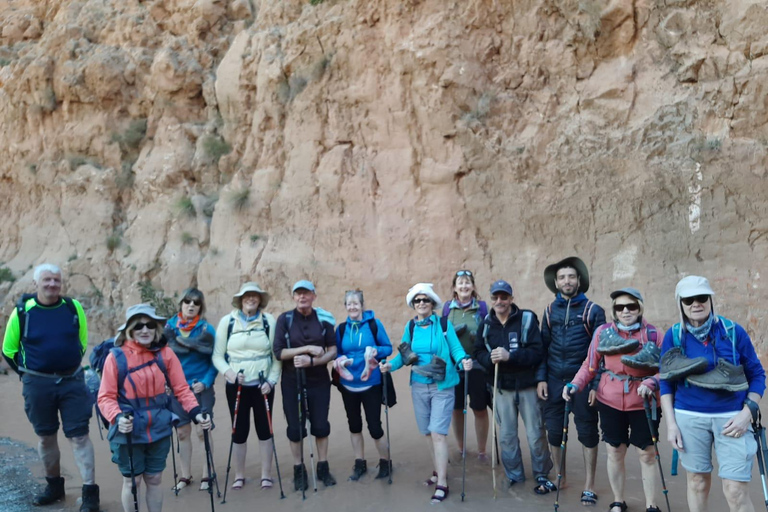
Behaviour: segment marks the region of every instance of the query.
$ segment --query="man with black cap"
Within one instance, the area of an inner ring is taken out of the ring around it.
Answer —
[[[283,407],[287,422],[287,432],[294,461],[294,490],[308,489],[307,469],[302,465],[303,458],[301,440],[306,435],[305,426],[307,418],[311,424],[310,432],[315,438],[318,453],[317,476],[327,487],[335,485],[336,481],[330,472],[327,457],[330,424],[328,420],[331,381],[326,364],[336,358],[335,319],[330,313],[320,308],[312,307],[316,297],[314,284],[307,280],[300,280],[293,285],[292,292],[296,308],[278,316],[273,348],[276,358],[283,361],[281,384]],[[302,418],[299,414],[299,392],[302,396]]]
[[[557,297],[546,309],[541,327],[541,335],[545,350],[545,358],[537,370],[538,396],[544,401],[543,412],[553,462],[558,473],[565,474],[564,468],[560,468],[565,402],[562,396],[562,390],[574,377],[586,357],[593,334],[598,327],[606,322],[604,309],[587,299],[585,295],[589,288],[589,276],[587,268],[583,261],[577,257],[569,257],[547,267],[544,272],[545,284]],[[596,505],[597,497],[594,491],[594,482],[599,438],[597,409],[593,407],[595,392],[577,394],[573,399],[572,406],[579,440],[583,446],[586,480],[581,499],[583,506]],[[561,486],[566,481],[563,475]]]
[[[500,426],[499,437],[502,463],[510,485],[524,481],[525,475],[518,433],[518,416],[522,417],[530,449],[533,475],[537,482],[534,492],[545,494],[556,487],[547,478],[552,467],[536,393],[536,370],[545,355],[536,315],[531,311],[521,309],[515,304],[511,285],[500,279],[492,284],[490,290],[492,310],[478,327],[476,338],[474,355],[477,360],[488,372],[489,381],[493,383],[494,371],[498,371],[499,390],[493,390],[497,395],[495,401],[495,417]]]

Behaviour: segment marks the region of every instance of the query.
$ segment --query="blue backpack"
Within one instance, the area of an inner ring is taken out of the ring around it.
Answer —
[[[736,349],[736,339],[735,322],[722,316],[717,317],[724,327],[732,344],[733,364],[738,365],[740,360]],[[672,327],[673,339],[673,343],[675,347],[680,347],[682,351],[683,355],[685,355],[685,351],[680,339],[681,326],[679,322]]]

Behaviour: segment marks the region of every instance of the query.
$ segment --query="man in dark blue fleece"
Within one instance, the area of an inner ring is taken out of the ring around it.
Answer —
[[[545,350],[545,358],[537,370],[537,390],[539,398],[544,401],[543,408],[544,419],[556,473],[565,474],[565,468],[560,468],[565,402],[562,398],[562,389],[572,380],[585,358],[595,329],[605,323],[605,312],[600,306],[588,300],[585,294],[589,288],[589,276],[587,268],[583,261],[576,257],[569,257],[545,268],[544,276],[546,285],[557,297],[545,310],[541,330],[541,335]],[[586,480],[581,499],[582,505],[595,505],[597,500],[594,488],[598,439],[598,414],[594,404],[594,392],[576,394],[572,406],[579,440],[583,446]],[[561,486],[566,481],[563,475]]]

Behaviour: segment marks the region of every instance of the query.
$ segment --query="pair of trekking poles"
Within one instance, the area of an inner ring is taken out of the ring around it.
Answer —
[[[242,385],[238,381],[232,424],[231,439],[227,464],[227,468],[225,480],[225,489],[223,498],[221,503],[225,505],[229,478],[231,467],[231,460],[233,448],[242,389]],[[264,401],[268,422],[270,434],[272,436],[273,454],[277,473],[281,499],[285,498],[283,490],[282,482],[274,437],[271,414],[268,397],[266,394],[262,394]],[[259,372],[259,377],[260,387],[266,382],[263,372]],[[240,370],[237,375],[239,377],[244,371]]]

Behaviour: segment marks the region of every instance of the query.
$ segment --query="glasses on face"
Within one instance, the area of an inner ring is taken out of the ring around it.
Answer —
[[[431,299],[427,298],[417,298],[412,301],[414,305],[419,304],[430,304],[432,303]]]
[[[625,310],[625,309],[632,313],[637,313],[640,309],[640,305],[636,303],[631,303],[627,304],[616,304],[612,307],[616,313],[619,313]]]
[[[187,298],[182,300],[182,303],[186,305],[193,304],[196,306],[201,306],[202,302],[202,301],[195,299],[189,299]]]
[[[500,295],[495,295],[491,296],[491,302],[503,302],[507,301],[511,298],[509,295],[503,294],[498,294]]]
[[[456,276],[460,277],[464,276],[471,277],[473,276],[472,272],[468,270],[458,270],[460,271],[456,272]]]
[[[140,331],[146,327],[147,329],[151,330],[155,330],[157,326],[157,323],[153,321],[148,321],[150,322],[140,322],[136,323],[133,330],[136,331]]]
[[[685,306],[691,306],[695,302],[696,302],[702,305],[706,304],[709,301],[710,297],[709,295],[699,295],[697,296],[682,298],[681,301]]]

